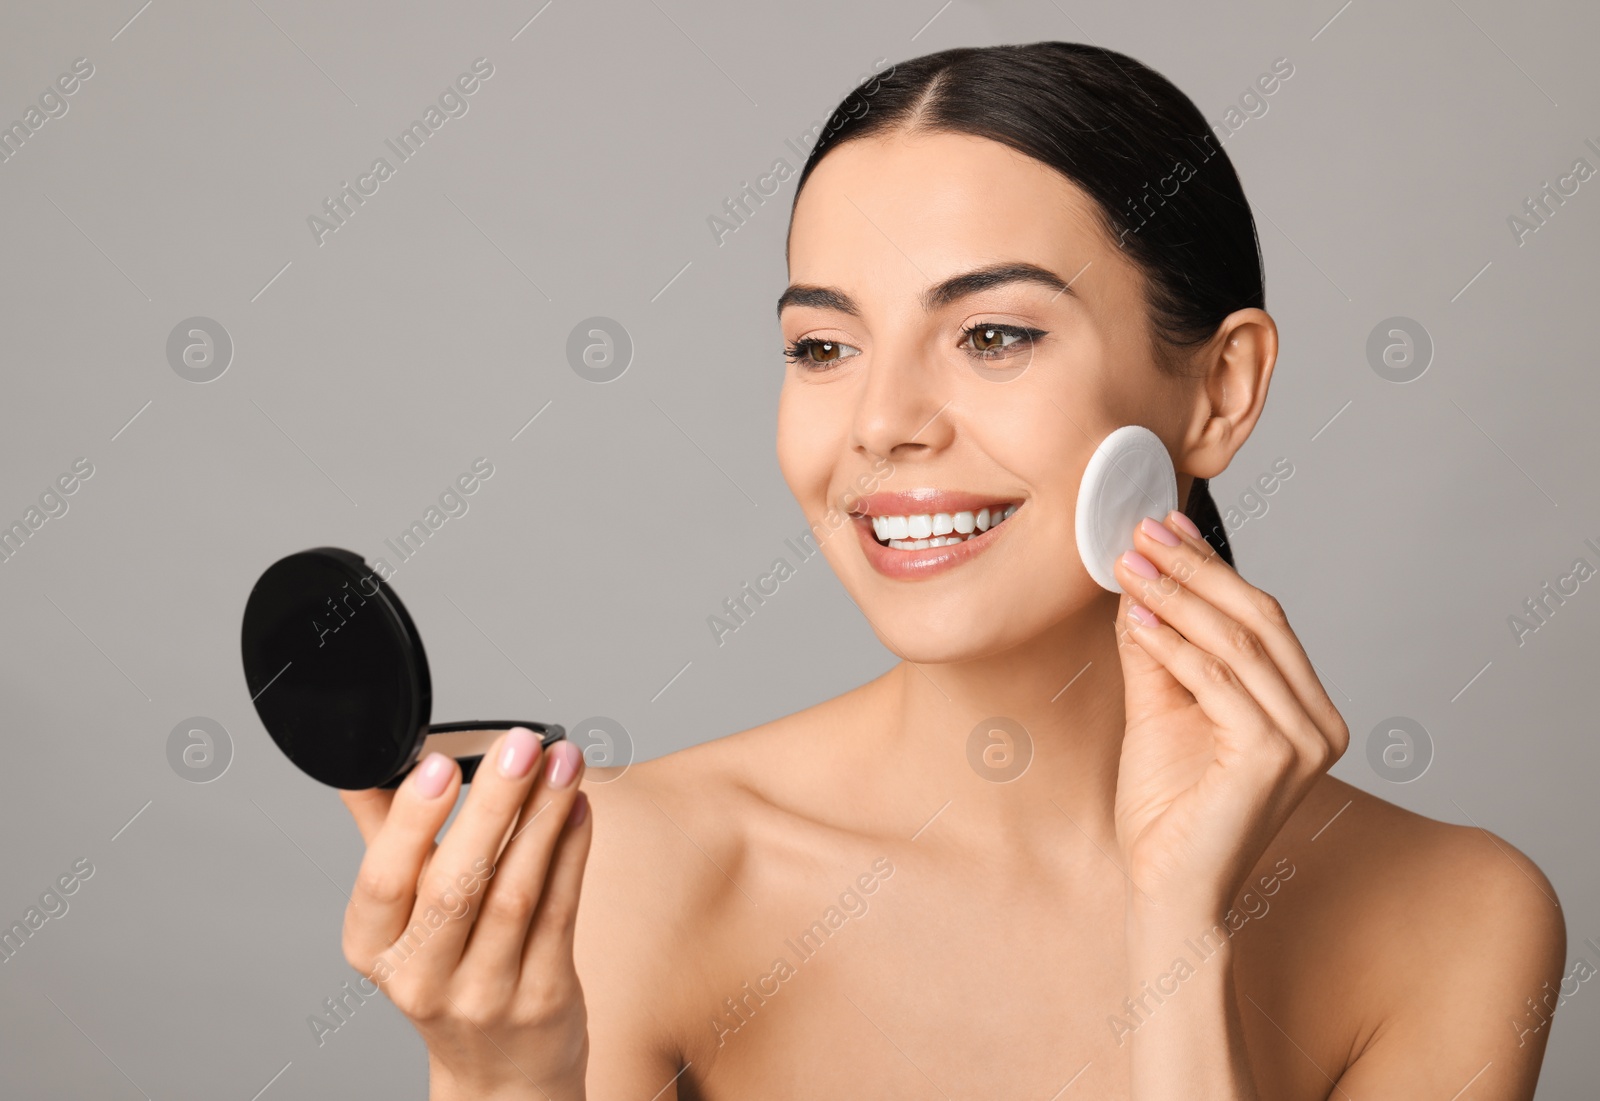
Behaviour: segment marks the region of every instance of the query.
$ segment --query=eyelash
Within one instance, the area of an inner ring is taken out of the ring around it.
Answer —
[[[993,323],[979,323],[962,330],[963,344],[977,334],[992,331],[1005,336],[1016,336],[1020,340],[988,349],[976,350],[974,357],[981,360],[993,360],[1007,358],[1016,352],[1018,343],[1029,349],[1041,338],[1047,335],[1046,331],[1030,327]],[[803,338],[787,346],[784,353],[786,359],[805,370],[816,372],[829,370],[840,361],[812,362],[807,359],[812,349],[830,346],[841,347],[853,347],[837,341]],[[989,355],[988,352],[1003,352],[1003,355]]]

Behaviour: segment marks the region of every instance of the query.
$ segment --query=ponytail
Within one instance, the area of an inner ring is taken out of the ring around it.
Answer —
[[[1230,566],[1234,566],[1234,560],[1221,517],[1208,488],[1208,479],[1196,477],[1193,481],[1183,512],[1201,531],[1207,542]]]

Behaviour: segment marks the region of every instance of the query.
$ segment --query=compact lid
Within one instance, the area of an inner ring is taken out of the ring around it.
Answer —
[[[296,766],[324,784],[350,790],[380,787],[412,764],[428,731],[431,691],[427,662],[419,634],[398,598],[360,556],[341,548],[321,547],[292,554],[272,564],[255,583],[244,610],[241,644],[246,681],[257,711],[269,735]]]
[[[1155,433],[1139,425],[1127,425],[1107,434],[1090,459],[1081,482],[1076,505],[1076,537],[1080,555],[1090,576],[1103,587],[1118,594],[1123,591],[1112,569],[1117,558],[1133,546],[1133,528],[1147,515],[1160,522],[1177,507],[1176,473],[1166,446]]]

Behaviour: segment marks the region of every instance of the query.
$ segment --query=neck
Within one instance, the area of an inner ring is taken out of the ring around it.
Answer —
[[[923,812],[916,824],[926,835],[956,829],[964,840],[992,851],[1021,852],[1038,848],[1074,825],[1099,846],[1114,841],[1113,810],[1124,723],[1124,687],[1115,634],[1116,594],[1104,593],[1081,611],[1010,651],[967,662],[921,665],[903,661],[868,686],[876,731],[868,748],[879,790],[897,790]]]

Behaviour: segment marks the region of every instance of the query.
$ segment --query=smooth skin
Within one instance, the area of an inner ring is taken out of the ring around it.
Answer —
[[[1506,1101],[1531,1098],[1550,1027],[1530,1006],[1562,981],[1566,931],[1553,888],[1530,860],[1492,832],[1422,818],[1326,775],[1351,738],[1280,602],[1228,567],[1176,514],[1140,525],[1116,574],[1125,594],[1099,589],[1076,558],[1073,529],[1077,484],[1095,444],[1116,426],[1143,423],[1165,440],[1179,473],[1179,492],[1226,469],[1261,416],[1279,347],[1275,322],[1261,309],[1236,310],[1174,376],[1156,366],[1142,279],[1078,189],[1046,166],[982,137],[906,132],[840,145],[817,166],[794,212],[788,257],[791,285],[837,291],[781,310],[784,343],[817,341],[787,365],[776,432],[779,464],[833,571],[898,664],[864,685],[783,719],[629,767],[589,768],[581,781],[593,809],[577,826],[529,828],[493,863],[498,843],[542,796],[527,780],[480,777],[437,850],[433,840],[454,796],[347,794],[369,847],[346,926],[346,952],[359,968],[424,900],[486,856],[494,870],[477,909],[422,968],[407,962],[389,991],[429,1043],[432,1098],[746,1099],[968,1097]],[[1024,502],[988,550],[953,569],[914,581],[872,570],[855,530],[823,523],[862,490],[961,489]],[[1000,783],[969,762],[969,742],[999,715],[1026,729],[1027,769]],[[927,308],[924,293],[954,276],[1005,262],[1057,272],[1066,290],[1023,279],[971,285]],[[1042,329],[1038,339],[967,335],[973,325]],[[549,822],[564,821],[577,786],[550,794]],[[1351,580],[1301,576],[1302,589]]]

